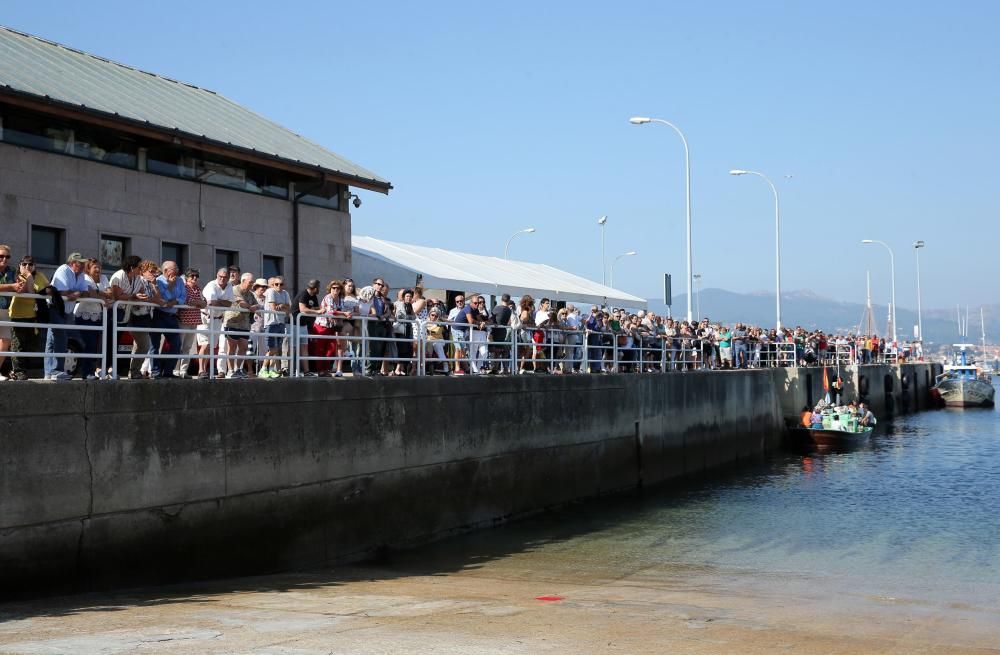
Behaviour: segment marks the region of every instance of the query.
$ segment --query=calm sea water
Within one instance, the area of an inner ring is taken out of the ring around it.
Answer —
[[[612,579],[650,570],[746,571],[779,580],[786,574],[805,575],[835,587],[881,593],[911,594],[943,602],[976,602],[995,605],[1000,592],[1000,413],[991,410],[948,410],[902,417],[880,427],[868,444],[841,452],[780,452],[762,461],[696,483],[578,505],[493,530],[462,537],[405,554],[399,565],[433,566],[433,562],[462,562],[509,576]]]

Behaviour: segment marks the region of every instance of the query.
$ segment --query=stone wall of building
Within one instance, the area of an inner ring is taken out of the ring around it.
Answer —
[[[290,282],[293,269],[292,202],[213,185],[126,169],[83,159],[0,143],[0,241],[11,244],[15,258],[29,252],[31,224],[65,229],[65,253],[78,251],[87,256],[97,256],[101,235],[129,238],[131,254],[159,261],[163,241],[187,245],[189,263],[210,277],[215,267],[215,249],[238,251],[241,268],[260,276],[263,255],[283,257],[284,273]],[[312,276],[323,280],[350,274],[350,213],[300,204],[300,279],[296,289]]]

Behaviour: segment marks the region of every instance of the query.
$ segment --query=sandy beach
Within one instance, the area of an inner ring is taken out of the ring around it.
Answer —
[[[530,551],[444,573],[421,574],[415,561],[389,567],[354,567],[321,572],[260,577],[114,594],[68,597],[0,606],[0,654],[115,655],[121,653],[251,653],[261,655],[303,655],[343,653],[571,653],[798,654],[939,653],[951,655],[1000,653],[1000,612],[998,608],[851,592],[830,580],[678,565],[643,568],[618,579],[572,571],[572,565],[551,570],[535,568],[539,559]]]

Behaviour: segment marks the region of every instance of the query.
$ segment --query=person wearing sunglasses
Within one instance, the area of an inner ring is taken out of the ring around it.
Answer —
[[[372,284],[373,294],[368,312],[369,319],[367,327],[369,337],[373,338],[368,342],[369,358],[366,371],[369,376],[379,375],[388,364],[386,357],[386,343],[384,339],[388,339],[394,313],[392,304],[385,295],[388,288],[383,278],[375,278]]]
[[[181,327],[190,331],[181,335],[181,343],[180,352],[185,358],[176,360],[175,375],[184,378],[189,377],[189,371],[191,360],[190,355],[197,348],[196,339],[196,331],[201,322],[201,309],[207,305],[202,293],[202,288],[199,283],[200,277],[200,271],[195,268],[188,268],[184,274],[185,294],[183,304],[188,307],[178,310],[178,319]]]
[[[47,305],[44,300],[21,297],[15,297],[10,300],[9,311],[10,320],[15,323],[47,322]],[[18,282],[15,289],[16,293],[33,294],[41,294],[49,282],[44,274],[36,270],[34,260],[29,254],[21,258],[18,269]],[[12,335],[10,348],[11,352],[40,352],[45,336],[44,328],[22,327],[16,325],[11,329]],[[11,380],[24,380],[29,379],[23,366],[25,360],[16,356],[11,357]],[[46,316],[39,316],[40,309]]]

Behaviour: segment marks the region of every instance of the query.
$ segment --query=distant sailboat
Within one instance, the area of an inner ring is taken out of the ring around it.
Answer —
[[[870,271],[866,271],[866,305],[857,329],[858,335],[870,335],[874,333],[874,317],[872,307],[870,283]]]

